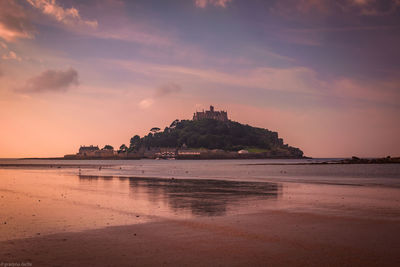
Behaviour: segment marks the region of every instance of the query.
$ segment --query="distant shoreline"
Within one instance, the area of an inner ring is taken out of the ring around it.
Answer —
[[[380,158],[372,158],[368,159],[364,158],[358,158],[354,157],[352,158],[328,161],[316,162],[294,163],[261,163],[245,164],[248,165],[336,165],[340,164],[344,165],[353,164],[400,164],[400,157],[390,158],[392,157]]]
[[[49,158],[27,158],[5,159],[0,159],[5,161],[44,160],[56,161],[59,160],[65,161],[65,163],[38,163],[24,162],[18,163],[14,162],[10,163],[6,162],[0,162],[0,168],[15,167],[58,168],[89,168],[110,167],[115,164],[94,164],[93,161],[98,160],[108,160],[112,161],[127,160],[139,160],[143,159],[152,160],[145,158],[128,159],[114,158],[96,158],[74,159],[66,159],[62,157],[51,157]],[[261,165],[278,165],[282,166],[297,165],[335,165],[342,164],[340,165],[359,164],[400,164],[400,157],[372,158],[362,158],[352,157],[354,158],[340,159],[329,159],[319,162],[279,162],[243,163],[242,165],[254,166]],[[181,159],[176,160],[224,160],[241,159],[239,158],[205,158],[189,159],[185,158]],[[309,159],[313,159],[305,157],[303,158],[267,158],[272,160]],[[82,163],[67,163],[74,160],[83,161]],[[245,160],[250,158],[241,158]]]

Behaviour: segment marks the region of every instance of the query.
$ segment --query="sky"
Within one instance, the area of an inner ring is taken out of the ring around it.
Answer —
[[[227,110],[231,120],[276,131],[286,144],[301,148],[308,157],[343,157],[356,156],[367,157],[400,156],[400,0],[157,0],[86,0],[0,0],[0,157],[50,157],[76,153],[81,145],[113,145],[116,149],[122,144],[129,144],[129,139],[136,134],[143,136],[153,127],[165,128],[175,119],[191,119],[195,110],[200,111],[214,105],[216,110]]]

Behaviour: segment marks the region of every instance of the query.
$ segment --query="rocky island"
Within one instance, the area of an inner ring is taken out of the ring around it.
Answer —
[[[290,146],[284,143],[283,139],[278,137],[278,133],[265,129],[242,124],[228,119],[227,111],[216,111],[212,105],[209,110],[194,113],[192,120],[175,120],[167,127],[162,130],[157,127],[153,127],[147,135],[143,137],[135,135],[130,139],[129,147],[123,143],[117,151],[108,145],[101,149],[97,146],[84,146],[80,148],[79,153],[72,155],[66,155],[65,158],[83,159],[88,158],[114,158],[118,159],[161,158],[192,159],[225,159],[248,158],[303,158],[303,152],[298,148]]]

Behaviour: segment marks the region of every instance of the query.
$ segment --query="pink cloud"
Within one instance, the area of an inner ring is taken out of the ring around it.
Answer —
[[[41,11],[42,13],[54,18],[54,19],[67,25],[82,24],[87,25],[91,27],[97,27],[98,23],[96,20],[86,20],[81,17],[79,13],[79,10],[73,7],[69,8],[65,8],[60,5],[54,0],[27,0],[27,2],[33,6]]]
[[[155,101],[151,98],[147,98],[142,100],[139,102],[139,108],[144,109],[146,109],[152,106],[154,102]]]
[[[34,34],[34,30],[31,24],[27,14],[23,7],[19,5],[16,1],[10,0],[4,0],[0,2],[0,38],[8,42],[14,41],[18,39],[25,38],[33,38]]]
[[[77,86],[79,84],[78,79],[78,72],[74,69],[70,68],[65,71],[59,70],[49,70],[42,72],[42,73],[27,80],[25,86],[19,89],[20,92],[35,93],[43,92],[47,91],[60,92],[66,91],[69,87],[73,86]]]
[[[276,33],[276,34],[280,40],[290,43],[298,44],[302,45],[311,46],[320,46],[322,43],[322,38],[320,33],[316,31],[309,31],[307,32],[295,30],[283,30]]]
[[[182,89],[180,85],[172,82],[164,84],[162,86],[158,87],[155,93],[155,97],[164,97],[172,94],[179,93]]]
[[[281,16],[293,19],[297,15],[311,14],[313,16],[324,16],[329,13],[330,13],[335,4],[328,0],[281,0],[276,2],[274,6],[270,8],[270,11]]]
[[[232,2],[232,0],[195,0],[195,4],[197,7],[204,8],[208,6],[209,5],[215,6],[217,7],[221,7],[225,8],[226,7],[228,3]]]
[[[150,107],[157,101],[162,98],[163,99],[170,96],[171,95],[175,95],[180,92],[183,89],[180,85],[173,82],[169,82],[169,83],[164,84],[157,88],[156,89],[154,93],[153,97],[149,97],[144,99],[139,102],[139,107],[142,109],[146,109]]]
[[[90,10],[93,14],[98,14],[99,24],[97,28],[90,31],[82,30],[77,27],[73,29],[76,32],[93,37],[101,39],[108,39],[135,43],[144,45],[145,46],[163,46],[168,47],[172,45],[175,39],[172,36],[171,30],[167,32],[162,30],[155,20],[141,19],[137,18],[129,13],[124,2],[117,0],[103,0],[96,3]],[[152,53],[156,53],[157,50],[152,49]]]
[[[7,60],[14,60],[21,61],[22,59],[22,58],[18,56],[15,52],[10,50],[11,51],[9,51],[6,53],[2,55],[2,59]]]
[[[109,63],[126,69],[130,71],[163,79],[179,80],[187,82],[203,82],[236,86],[241,86],[245,88],[259,88],[269,90],[289,92],[318,93],[320,88],[326,87],[325,83],[316,78],[316,72],[310,69],[303,67],[281,68],[268,68],[270,67],[248,69],[237,71],[234,73],[208,69],[193,68],[175,65],[165,65],[123,61],[110,61]]]
[[[342,99],[347,102],[362,101],[385,104],[397,104],[400,100],[400,80],[395,78],[391,78],[384,81],[363,81],[348,77],[338,77],[332,80],[328,80],[318,77],[318,73],[312,69],[306,67],[274,68],[269,67],[244,69],[233,72],[227,72],[210,69],[193,68],[175,65],[164,65],[124,61],[112,61],[107,64],[109,64],[126,69],[130,71],[156,79],[163,80],[169,79],[179,81],[183,84],[200,85],[211,84],[227,87],[232,86],[246,88],[253,88],[290,93],[296,93],[327,98],[333,97]]]
[[[347,0],[341,1],[319,0],[281,0],[276,2],[276,5],[270,9],[277,14],[290,18],[297,15],[310,15],[310,18],[321,17],[325,17],[334,13],[352,13],[357,15],[374,16],[386,15],[395,13],[400,6],[400,0],[389,0],[382,3],[384,1],[376,0]]]
[[[130,26],[126,26],[118,27],[113,29],[103,28],[97,31],[89,33],[91,36],[102,39],[111,39],[125,41],[147,45],[160,46],[172,46],[172,40],[164,34],[159,32],[154,29],[149,29],[151,27],[146,27],[142,28],[140,26],[131,24]],[[148,30],[143,29],[148,28]]]
[[[14,51],[10,50],[7,44],[3,42],[0,41],[0,54],[2,59],[5,60],[15,60],[20,61],[22,60]]]
[[[331,84],[331,93],[336,96],[348,99],[355,99],[364,100],[372,102],[378,102],[395,105],[400,103],[400,80],[396,79],[384,81],[372,82],[364,82],[344,77],[336,80]]]
[[[354,3],[360,5],[365,5],[369,3],[371,1],[367,0],[353,0]]]
[[[391,0],[387,1],[386,0],[384,4],[381,3],[384,1],[374,0],[349,0],[347,4],[348,4],[348,10],[350,6],[350,8],[357,9],[360,14],[362,15],[373,16],[377,16],[390,14],[395,12],[400,6],[400,1],[398,0]]]

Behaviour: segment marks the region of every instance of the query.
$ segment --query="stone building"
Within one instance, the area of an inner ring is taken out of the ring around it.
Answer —
[[[85,157],[93,158],[91,157],[100,158],[113,157],[117,155],[117,152],[112,149],[104,149],[106,148],[101,149],[100,150],[98,146],[89,145],[91,146],[81,146],[78,153],[75,155],[80,158],[87,158]]]
[[[215,120],[224,121],[228,121],[227,111],[215,111],[213,106],[211,105],[209,110],[204,111],[204,110],[201,112],[195,112],[193,116],[193,120],[214,119]]]
[[[86,157],[90,157],[95,156],[96,152],[98,152],[100,150],[98,146],[95,146],[92,145],[88,146],[81,146],[79,150],[78,155]]]

